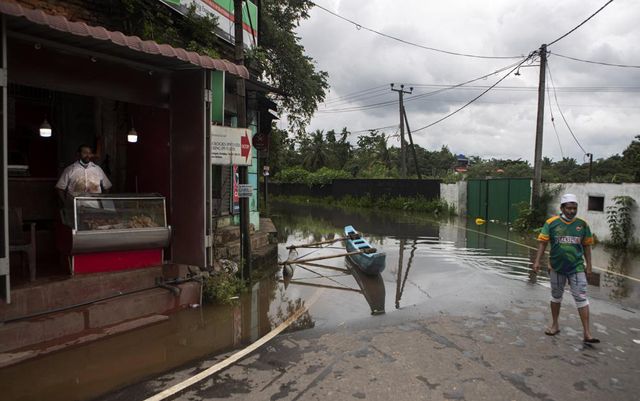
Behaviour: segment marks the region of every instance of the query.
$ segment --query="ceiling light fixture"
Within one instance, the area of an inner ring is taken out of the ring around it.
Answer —
[[[40,137],[51,137],[52,135],[52,128],[50,124],[47,120],[46,117],[39,128],[39,133]]]

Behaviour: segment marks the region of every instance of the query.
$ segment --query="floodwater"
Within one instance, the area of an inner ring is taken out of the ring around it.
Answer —
[[[446,266],[463,266],[469,269],[479,269],[528,284],[550,287],[545,265],[539,275],[532,274],[531,266],[535,258],[537,244],[535,237],[525,238],[501,224],[487,223],[478,226],[473,219],[457,218],[436,220],[423,214],[392,211],[346,211],[308,205],[302,206],[275,204],[272,209],[280,237],[279,241],[285,243],[308,243],[339,236],[344,225],[351,224],[368,238],[373,246],[387,253],[387,269],[380,275],[385,287],[382,292],[373,285],[363,289],[353,277],[316,266],[312,270],[306,265],[298,265],[290,282],[305,285],[312,283],[361,289],[365,292],[382,293],[385,298],[386,313],[404,306],[418,306],[427,302],[431,297],[425,286],[432,283]],[[626,309],[640,309],[640,257],[622,253],[609,253],[600,245],[593,248],[592,256],[595,273],[599,276],[599,286],[589,285],[589,297],[605,300]],[[297,258],[303,259],[340,252],[341,247],[338,242],[332,249],[298,249],[298,255],[288,255],[287,249],[280,247],[280,259]],[[341,307],[329,315],[328,320],[353,319],[350,309]],[[319,262],[332,267],[345,265],[343,257]],[[315,312],[314,318],[318,321],[325,317]],[[466,280],[463,273],[458,279]]]
[[[385,211],[348,211],[312,206],[272,203],[272,218],[279,232],[279,260],[327,257],[345,253],[342,244],[338,242],[319,248],[299,248],[294,255],[285,247],[292,244],[302,244],[340,237],[343,225],[351,224],[368,238],[373,246],[387,254],[387,267],[382,274],[374,277],[363,275],[341,257],[318,260],[310,264],[294,264],[293,275],[285,275],[274,265],[273,272],[257,283],[233,306],[211,306],[179,312],[162,323],[56,353],[0,370],[0,395],[6,400],[86,400],[98,397],[110,398],[107,394],[170,370],[247,345],[270,331],[319,291],[323,295],[292,329],[331,328],[351,322],[377,318],[371,314],[393,314],[397,309],[428,308],[440,294],[457,290],[437,283],[465,280],[474,275],[464,273],[479,269],[521,282],[523,287],[534,285],[548,286],[546,275],[532,276],[529,268],[535,255],[535,241],[523,239],[503,226],[489,223],[480,226],[460,218],[438,221],[421,214]],[[589,295],[632,309],[640,308],[640,260],[625,254],[612,255],[597,246],[594,250],[594,266],[601,268],[600,287],[589,286]],[[164,388],[147,388],[134,391],[140,397],[119,399],[142,399]],[[438,280],[454,274],[456,280]]]

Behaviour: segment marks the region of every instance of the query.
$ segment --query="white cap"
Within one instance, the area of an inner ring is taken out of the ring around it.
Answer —
[[[561,198],[561,205],[567,203],[572,202],[577,204],[578,203],[576,195],[572,194],[563,194]]]

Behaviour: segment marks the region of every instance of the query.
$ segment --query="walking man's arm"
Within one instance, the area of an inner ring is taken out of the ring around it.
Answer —
[[[545,252],[547,246],[547,242],[545,241],[539,241],[539,243],[537,253],[532,267],[535,272],[539,272],[540,268],[540,263],[541,259]],[[589,252],[589,256],[590,258],[590,254]]]
[[[592,263],[591,250],[591,246],[589,245],[585,245],[584,248],[584,256],[586,263],[586,272],[588,275],[592,273]]]

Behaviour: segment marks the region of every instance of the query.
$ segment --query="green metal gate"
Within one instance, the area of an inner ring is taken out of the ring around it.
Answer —
[[[518,216],[519,210],[519,205],[523,202],[530,203],[531,193],[531,180],[524,178],[505,178],[501,179],[472,179],[468,181],[467,194],[467,205],[468,215],[475,218],[479,217],[488,220],[493,220],[505,223],[513,223]]]

